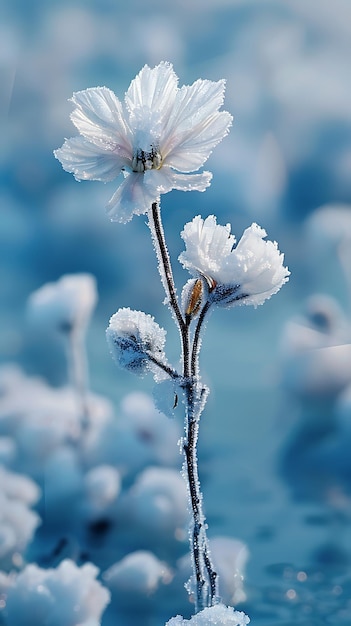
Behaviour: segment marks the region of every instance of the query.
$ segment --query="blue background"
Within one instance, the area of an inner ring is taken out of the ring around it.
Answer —
[[[215,150],[205,166],[214,173],[212,185],[204,194],[173,192],[161,198],[164,224],[179,291],[188,277],[176,261],[182,249],[180,230],[195,214],[216,214],[219,223],[230,223],[237,238],[254,220],[267,230],[270,239],[277,240],[291,272],[290,283],[258,310],[247,307],[213,313],[208,323],[201,358],[203,377],[212,389],[200,436],[200,467],[210,534],[224,534],[246,541],[251,554],[247,569],[248,611],[257,620],[274,605],[273,581],[284,601],[285,586],[282,563],[292,564],[297,571],[309,565],[325,568],[327,559],[314,555],[333,535],[324,501],[310,494],[303,503],[293,498],[298,479],[281,471],[281,460],[297,419],[303,419],[307,404],[288,392],[279,347],[286,321],[302,311],[306,297],[320,290],[336,298],[347,313],[349,304],[345,280],[333,245],[315,249],[306,235],[306,219],[324,204],[351,203],[351,6],[348,0],[285,0],[180,0],[170,3],[152,0],[25,1],[13,0],[0,4],[1,119],[2,123],[0,154],[0,332],[1,360],[19,362],[29,374],[40,374],[57,386],[65,382],[64,358],[56,343],[43,345],[26,321],[26,300],[33,290],[65,273],[90,272],[96,276],[100,300],[87,338],[92,389],[117,401],[130,389],[152,390],[152,382],[115,369],[108,353],[104,335],[109,318],[119,307],[128,306],[150,313],[168,330],[168,354],[177,363],[178,339],[166,307],[162,305],[163,296],[145,216],[135,218],[125,226],[108,222],[104,207],[116,185],[77,181],[62,168],[51,152],[76,132],[69,119],[73,91],[104,84],[122,98],[131,80],[145,63],[152,66],[163,60],[171,61],[182,85],[200,78],[227,79],[225,108],[235,116],[231,132]],[[293,623],[305,623],[301,612]],[[340,549],[349,563],[344,545]]]

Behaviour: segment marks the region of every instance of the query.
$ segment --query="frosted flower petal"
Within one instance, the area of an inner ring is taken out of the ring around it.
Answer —
[[[94,144],[104,149],[115,150],[119,156],[130,157],[132,152],[131,135],[124,115],[123,106],[119,100],[111,90],[105,87],[98,87],[88,89],[75,93],[71,100],[76,106],[71,115],[71,119],[81,135]]]
[[[166,62],[162,62],[156,67],[152,69],[146,64],[132,82],[125,96],[126,105],[131,114],[136,110],[156,111],[164,124],[171,114],[178,91],[178,78],[173,69],[172,65]]]
[[[91,88],[74,94],[72,100],[75,108],[71,115],[72,121],[82,136],[69,139],[54,153],[66,171],[73,173],[77,180],[99,180],[105,182],[113,180],[123,173],[126,177],[112,197],[107,207],[111,220],[126,223],[135,214],[139,215],[147,212],[153,203],[159,201],[160,195],[175,189],[186,191],[196,190],[204,191],[210,183],[211,173],[194,174],[206,161],[214,147],[227,133],[233,118],[228,112],[218,110],[223,104],[225,83],[199,79],[192,85],[178,88],[178,79],[170,63],[162,62],[152,69],[146,65],[132,82],[122,103],[107,87]]]
[[[96,180],[106,182],[113,180],[120,174],[122,168],[126,162],[112,151],[101,148],[88,141],[82,137],[75,137],[65,141],[61,149],[55,150],[55,154],[62,164],[65,170],[74,174],[76,180]]]
[[[125,179],[117,189],[107,204],[106,209],[111,221],[117,221],[126,223],[132,219],[133,215],[140,215],[145,213],[151,205],[154,200],[155,190],[144,184],[143,178],[143,174],[139,173],[133,175],[127,174]]]
[[[225,81],[223,80],[216,82],[200,79],[190,86],[184,86],[178,92],[173,111],[169,118],[165,132],[164,144],[165,162],[181,172],[188,172],[196,170],[206,161],[215,145],[220,142],[227,133],[232,121],[232,116],[227,112],[218,110],[224,101]]]
[[[229,307],[238,304],[243,304],[256,306],[263,303],[279,290],[284,283],[288,281],[289,272],[287,268],[283,266],[284,256],[279,250],[276,242],[265,241],[266,231],[254,223],[247,229],[235,247],[235,238],[230,232],[230,225],[223,226],[217,225],[215,216],[210,216],[204,220],[198,215],[190,223],[186,224],[181,234],[187,249],[179,255],[179,260],[192,275],[204,277],[209,287],[209,299],[219,305]]]

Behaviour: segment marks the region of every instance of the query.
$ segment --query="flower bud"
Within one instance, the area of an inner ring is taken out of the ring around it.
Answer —
[[[155,373],[160,374],[160,369],[154,361],[163,364],[165,361],[164,348],[166,333],[154,320],[154,318],[140,311],[135,311],[128,308],[121,308],[111,318],[106,333],[107,341],[113,358],[121,367],[141,375],[145,374],[148,369]]]
[[[183,308],[185,309],[185,316],[190,320],[194,318],[198,313],[200,309],[202,301],[203,291],[203,283],[201,279],[189,280],[184,287],[182,295]]]

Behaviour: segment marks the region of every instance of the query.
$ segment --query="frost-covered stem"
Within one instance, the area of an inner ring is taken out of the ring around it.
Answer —
[[[173,379],[178,379],[181,377],[180,376],[176,370],[164,363],[159,361],[159,360],[150,353],[147,353],[148,357],[149,360],[156,365],[166,373]]]
[[[205,519],[202,506],[202,498],[198,473],[197,450],[198,433],[200,416],[204,407],[206,388],[201,386],[197,372],[197,367],[201,328],[210,304],[205,305],[202,309],[196,329],[192,347],[190,343],[190,326],[191,318],[184,319],[178,303],[170,258],[167,247],[158,203],[153,203],[149,213],[149,225],[158,259],[160,276],[168,298],[169,304],[179,329],[182,343],[183,377],[183,386],[185,393],[186,417],[185,430],[186,434],[183,446],[185,461],[184,471],[187,478],[192,517],[190,544],[194,575],[196,583],[196,612],[214,604],[217,599],[217,577],[212,565],[209,552]],[[173,369],[158,363],[156,357],[150,358],[173,378],[179,377]]]
[[[161,217],[159,203],[153,203],[149,212],[149,225],[153,240],[159,264],[159,270],[162,282],[168,298],[171,309],[174,315],[180,332],[182,343],[182,352],[184,367],[183,376],[189,376],[189,328],[183,318],[178,302],[171,263],[166,243]]]
[[[191,370],[192,376],[198,376],[198,362],[200,346],[201,332],[206,315],[208,312],[212,302],[207,301],[201,311],[198,318],[197,324],[195,329],[192,347],[191,360]]]
[[[158,203],[153,203],[149,215],[149,223],[151,232],[154,240],[156,251],[160,266],[159,268],[161,276],[162,282],[170,302],[171,307],[177,319],[179,327],[183,330],[185,326],[182,314],[179,307],[170,259],[165,239],[163,227],[160,212],[160,208]]]
[[[192,378],[186,386],[187,412],[187,418],[186,439],[183,446],[185,457],[185,468],[188,481],[189,494],[193,518],[190,539],[190,548],[196,587],[196,613],[204,608],[215,604],[217,597],[216,574],[212,565],[209,553],[205,519],[202,506],[202,497],[198,473],[197,452],[197,446],[200,416],[203,405],[202,395],[207,391],[198,384]]]
[[[90,414],[88,398],[88,372],[84,333],[79,329],[73,328],[69,330],[67,337],[68,341],[67,355],[69,378],[71,384],[76,393],[80,407],[81,417],[81,429],[83,432],[88,428],[90,420]]]

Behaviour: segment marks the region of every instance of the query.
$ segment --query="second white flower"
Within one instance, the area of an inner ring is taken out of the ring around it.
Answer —
[[[256,306],[262,304],[280,289],[288,279],[290,272],[283,264],[284,256],[278,249],[277,242],[265,241],[266,231],[254,223],[246,229],[237,246],[235,237],[231,233],[230,225],[223,226],[216,223],[216,217],[212,215],[203,220],[200,216],[196,216],[191,222],[186,224],[181,234],[186,246],[186,250],[180,254],[179,259],[182,264],[192,275],[203,278],[207,285],[209,294],[207,299],[221,306],[229,307],[239,304],[243,304]]]

